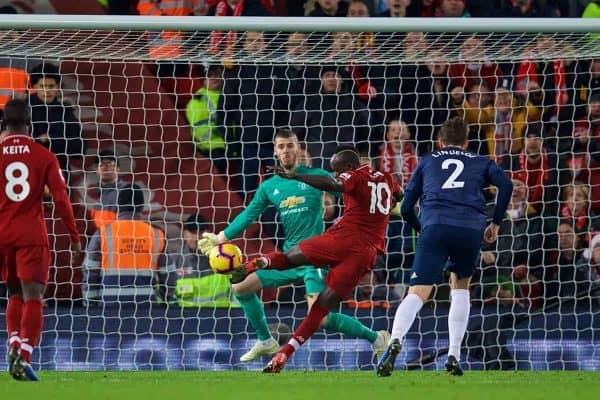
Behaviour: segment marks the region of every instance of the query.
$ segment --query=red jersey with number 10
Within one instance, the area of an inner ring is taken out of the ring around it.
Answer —
[[[48,246],[49,242],[44,218],[43,205],[44,189],[46,185],[52,194],[57,213],[62,219],[70,233],[72,242],[79,242],[79,237],[76,227],[72,208],[67,193],[66,185],[61,173],[59,165],[55,155],[42,146],[34,142],[29,136],[21,134],[8,134],[0,143],[0,248],[36,246]]]
[[[400,187],[391,174],[372,170],[367,164],[356,169],[339,174],[338,178],[344,185],[343,195],[344,209],[342,217],[330,230],[343,229],[345,233],[363,236],[366,243],[376,247],[378,251],[383,253],[385,248],[385,238],[390,212],[394,205],[393,193],[402,191]]]

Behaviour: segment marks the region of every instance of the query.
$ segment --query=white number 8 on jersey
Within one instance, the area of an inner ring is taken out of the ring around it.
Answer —
[[[11,201],[20,202],[26,199],[30,192],[30,186],[27,180],[29,176],[29,170],[26,164],[16,161],[8,164],[5,170],[5,177],[8,181],[5,188],[5,194]],[[21,190],[18,194],[15,190],[16,186],[20,186]],[[19,173],[17,177],[16,171]]]

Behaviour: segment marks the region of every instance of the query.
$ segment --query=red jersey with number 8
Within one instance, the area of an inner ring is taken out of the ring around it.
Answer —
[[[53,197],[57,213],[62,219],[70,233],[72,242],[78,242],[79,238],[65,182],[62,176],[56,156],[44,147],[34,142],[29,136],[21,134],[8,134],[0,143],[0,248],[36,246],[49,246],[49,242],[44,218],[43,201],[45,186],[48,187]]]
[[[342,173],[337,177],[344,185],[343,195],[344,209],[342,217],[329,231],[340,229],[347,233],[359,235],[368,243],[377,248],[378,251],[383,253],[385,248],[385,236],[391,210],[395,204],[393,193],[400,192],[401,188],[395,179],[389,173],[374,171],[367,165]]]

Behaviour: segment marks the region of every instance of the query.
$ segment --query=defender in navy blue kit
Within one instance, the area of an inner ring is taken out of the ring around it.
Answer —
[[[420,234],[417,241],[415,258],[411,276],[409,293],[397,309],[392,330],[391,341],[377,368],[378,376],[389,376],[393,370],[395,359],[401,348],[401,342],[412,324],[418,312],[431,293],[432,286],[440,281],[444,267],[451,272],[451,304],[448,323],[450,336],[449,354],[446,369],[451,375],[462,375],[460,364],[460,346],[466,330],[470,310],[469,283],[479,258],[482,239],[489,243],[496,241],[499,226],[505,214],[512,192],[512,183],[501,168],[490,159],[466,151],[468,140],[468,125],[458,117],[445,121],[439,133],[439,149],[423,157],[414,172],[406,188],[401,209],[402,217]],[[498,198],[493,220],[486,228],[486,212],[483,190],[491,185],[498,187]],[[419,200],[420,218],[416,215],[414,207]]]

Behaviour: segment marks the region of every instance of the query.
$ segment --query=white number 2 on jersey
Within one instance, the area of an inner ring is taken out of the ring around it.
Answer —
[[[26,199],[30,192],[30,186],[27,180],[29,176],[29,170],[26,164],[16,161],[7,165],[4,174],[8,182],[7,183],[5,189],[5,193],[8,198],[9,199],[15,202],[20,202]],[[18,185],[21,189],[19,193],[14,190]]]
[[[370,213],[375,215],[376,209],[381,213],[385,215],[389,214],[391,206],[391,191],[388,184],[385,182],[379,182],[377,183],[368,181],[367,183],[371,190]],[[383,192],[387,193],[386,194],[384,199]],[[385,204],[383,203],[385,200]]]
[[[452,164],[456,167],[449,177],[444,183],[441,188],[444,189],[449,189],[464,188],[464,181],[457,181],[464,169],[464,164],[461,160],[455,159],[445,159],[442,164],[442,169],[447,170]]]

